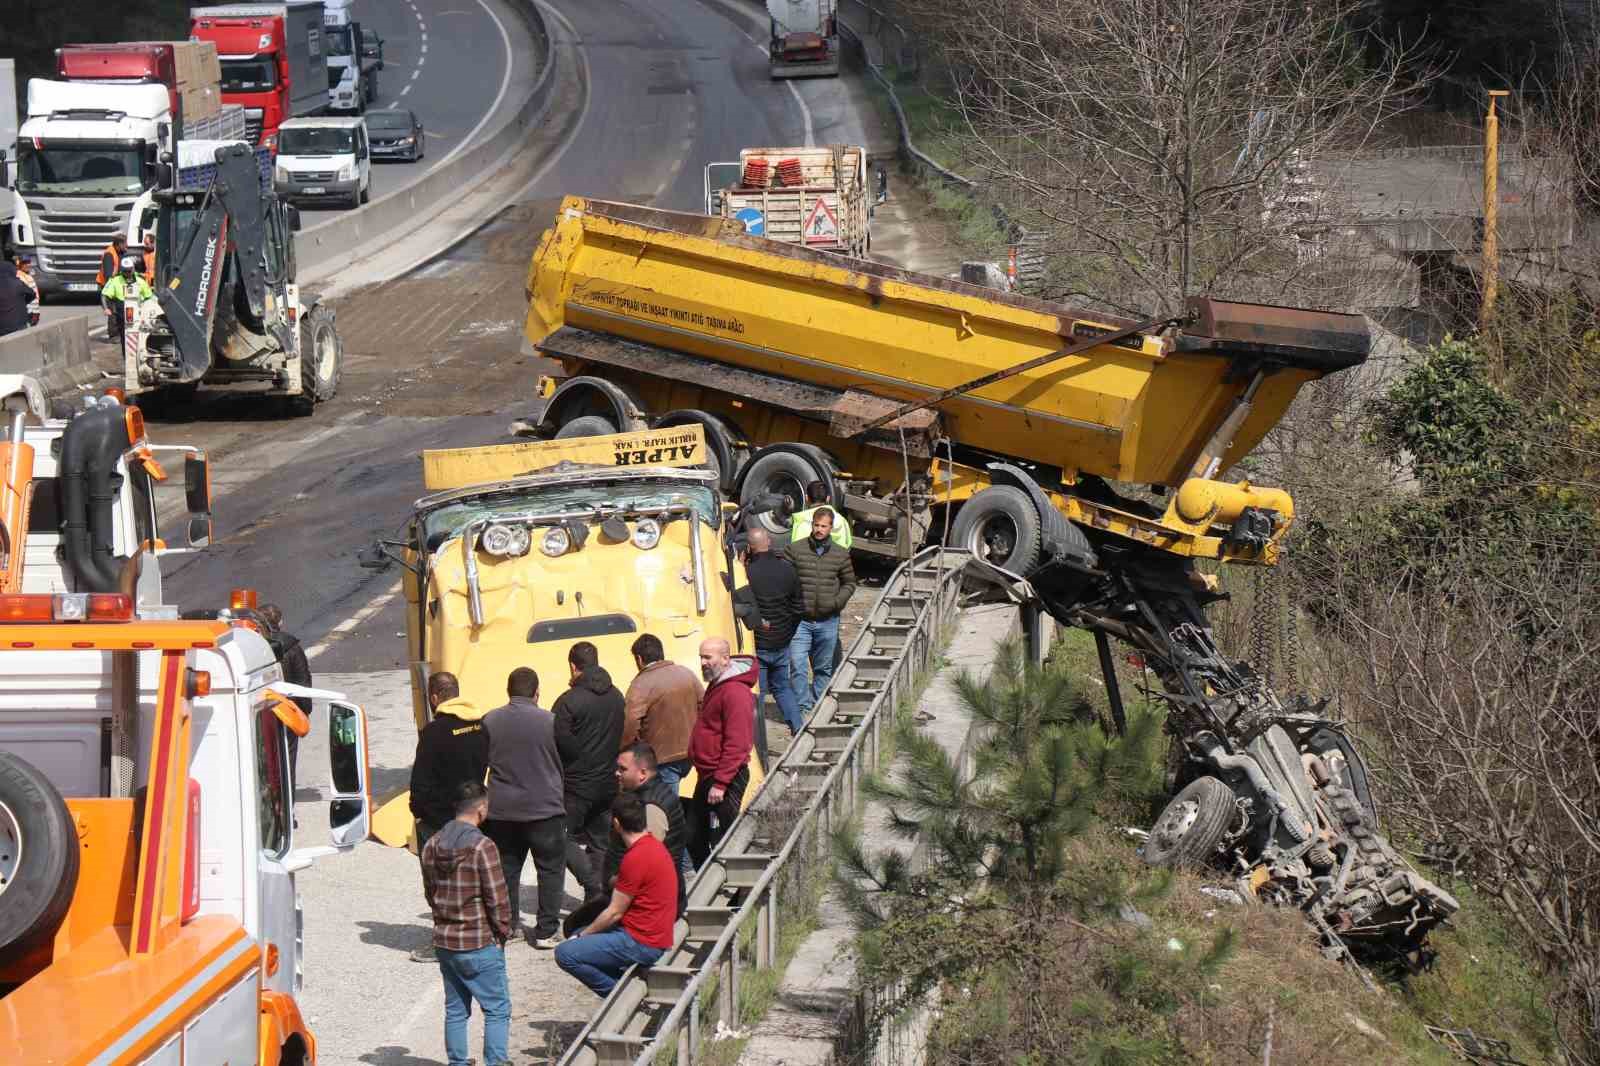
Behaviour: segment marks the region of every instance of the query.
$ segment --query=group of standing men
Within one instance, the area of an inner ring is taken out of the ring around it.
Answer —
[[[851,534],[847,521],[826,503],[827,496],[824,484],[814,481],[807,489],[809,508],[793,515],[791,541],[779,551],[769,530],[755,523],[743,534],[747,583],[736,595],[736,611],[755,636],[762,701],[771,696],[792,733],[797,733],[831,681],[837,659],[840,616],[858,585],[850,555]],[[768,749],[765,722],[757,707],[757,740],[764,756]]]
[[[568,650],[569,686],[547,711],[538,705],[539,677],[527,666],[510,671],[507,704],[484,713],[460,696],[458,679],[444,671],[430,676],[427,695],[434,715],[420,735],[410,786],[425,888],[435,924],[431,947],[412,954],[414,959],[437,958],[446,989],[446,1044],[451,1066],[467,1063],[466,1023],[473,1000],[484,1013],[486,1066],[506,1062],[510,1010],[503,950],[520,926],[519,890],[523,865],[532,856],[537,884],[536,920],[527,939],[537,948],[554,949],[557,964],[599,995],[606,995],[629,965],[652,965],[671,946],[674,923],[685,907],[687,878],[706,858],[740,809],[748,782],[755,713],[756,663],[732,656],[727,640],[712,637],[700,645],[701,682],[689,669],[666,660],[661,640],[644,633],[631,646],[637,674],[624,696],[599,662],[596,646],[584,640]],[[584,902],[562,919],[565,874],[569,869],[584,890]],[[680,782],[693,769],[697,785],[687,802],[680,801]]]

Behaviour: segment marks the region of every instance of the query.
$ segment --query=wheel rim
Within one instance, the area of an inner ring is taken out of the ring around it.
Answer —
[[[969,535],[967,548],[975,556],[989,562],[1007,559],[1015,552],[1019,536],[1015,521],[1002,513],[995,513],[980,520],[974,527]]]
[[[322,329],[317,332],[316,350],[316,370],[319,383],[331,380],[335,367],[337,356],[337,341],[331,330]]]
[[[780,472],[769,477],[764,484],[762,494],[780,494],[789,501],[791,513],[796,513],[805,509],[805,487],[795,475],[785,472]]]
[[[1170,850],[1176,847],[1198,821],[1199,803],[1193,800],[1186,800],[1169,806],[1151,832],[1151,838],[1164,850]]]
[[[19,823],[10,808],[0,802],[0,896],[4,895],[21,866],[23,843]]]

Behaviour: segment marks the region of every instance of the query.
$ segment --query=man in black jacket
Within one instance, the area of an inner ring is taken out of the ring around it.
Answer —
[[[792,680],[790,645],[805,608],[796,568],[788,558],[773,551],[771,533],[758,525],[747,532],[748,553],[745,563],[747,584],[735,593],[735,607],[739,617],[755,636],[761,694],[756,716],[757,745],[764,762],[768,753],[764,702],[769,696],[775,700],[785,722],[795,734],[804,726]]]
[[[29,320],[29,304],[34,298],[33,290],[20,279],[14,263],[7,259],[0,261],[0,337],[27,328]]]
[[[592,857],[604,849],[610,826],[610,804],[616,793],[614,766],[624,725],[624,697],[598,662],[598,652],[593,644],[584,640],[573,645],[568,655],[572,686],[557,699],[553,707],[555,738],[563,764],[567,867],[584,888],[587,898],[602,894],[600,871]]]
[[[639,742],[627,747],[617,756],[615,774],[620,792],[633,792],[644,803],[648,832],[664,844],[678,869],[679,877],[678,914],[682,915],[686,907],[686,879],[694,874],[687,852],[688,829],[681,801],[676,788],[658,774],[658,759],[650,744]],[[626,847],[620,833],[613,827],[610,831],[602,879],[605,890],[609,893],[616,879]],[[602,910],[609,899],[608,895],[594,898],[585,906],[571,912],[563,922],[564,933],[570,936],[573,930],[583,928]]]
[[[285,682],[312,688],[313,681],[307,658],[299,640],[283,628],[284,619],[282,609],[273,603],[260,607],[259,613],[268,626],[268,631],[264,635],[281,667]],[[298,737],[290,731],[289,747],[292,779],[297,769],[297,757]],[[292,700],[309,719],[313,709],[313,701],[306,697],[291,697]]]
[[[481,827],[498,849],[510,900],[513,934],[520,921],[519,890],[524,863],[531,851],[537,878],[537,919],[529,939],[535,948],[550,949],[557,945],[565,872],[565,825],[561,761],[555,741],[553,714],[537,705],[538,676],[530,667],[513,669],[507,683],[508,703],[487,713],[482,722],[489,739],[489,819]]]
[[[416,834],[418,856],[432,835],[452,820],[463,782],[484,783],[488,763],[488,737],[481,725],[482,712],[459,696],[459,682],[454,674],[442,671],[428,677],[428,700],[434,717],[420,732],[410,780],[409,808],[417,821]],[[436,960],[431,944],[412,952],[412,961],[429,962]]]

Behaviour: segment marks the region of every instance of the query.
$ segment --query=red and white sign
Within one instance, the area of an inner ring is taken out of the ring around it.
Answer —
[[[804,243],[837,243],[839,236],[838,222],[833,210],[829,208],[825,200],[818,198],[806,220],[803,231]]]

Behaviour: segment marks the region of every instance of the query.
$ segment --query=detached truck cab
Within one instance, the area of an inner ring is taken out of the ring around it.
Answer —
[[[505,702],[507,676],[514,667],[529,666],[541,677],[541,698],[548,706],[568,684],[567,654],[574,642],[591,641],[618,688],[625,690],[634,673],[631,644],[646,631],[660,637],[667,657],[699,675],[698,646],[706,637],[726,637],[736,654],[753,655],[753,639],[734,616],[733,590],[744,583],[743,567],[721,544],[723,500],[715,470],[705,469],[706,442],[700,426],[659,431],[423,452],[424,484],[432,493],[416,502],[401,545],[376,545],[363,555],[363,565],[376,569],[399,557],[406,567],[407,645],[413,684],[413,708],[419,730],[432,718],[425,697],[427,677],[440,670],[456,674],[463,697],[484,712]],[[379,840],[404,844],[411,825],[403,802],[390,801],[374,825]],[[762,780],[760,762],[752,757],[750,799]]]

